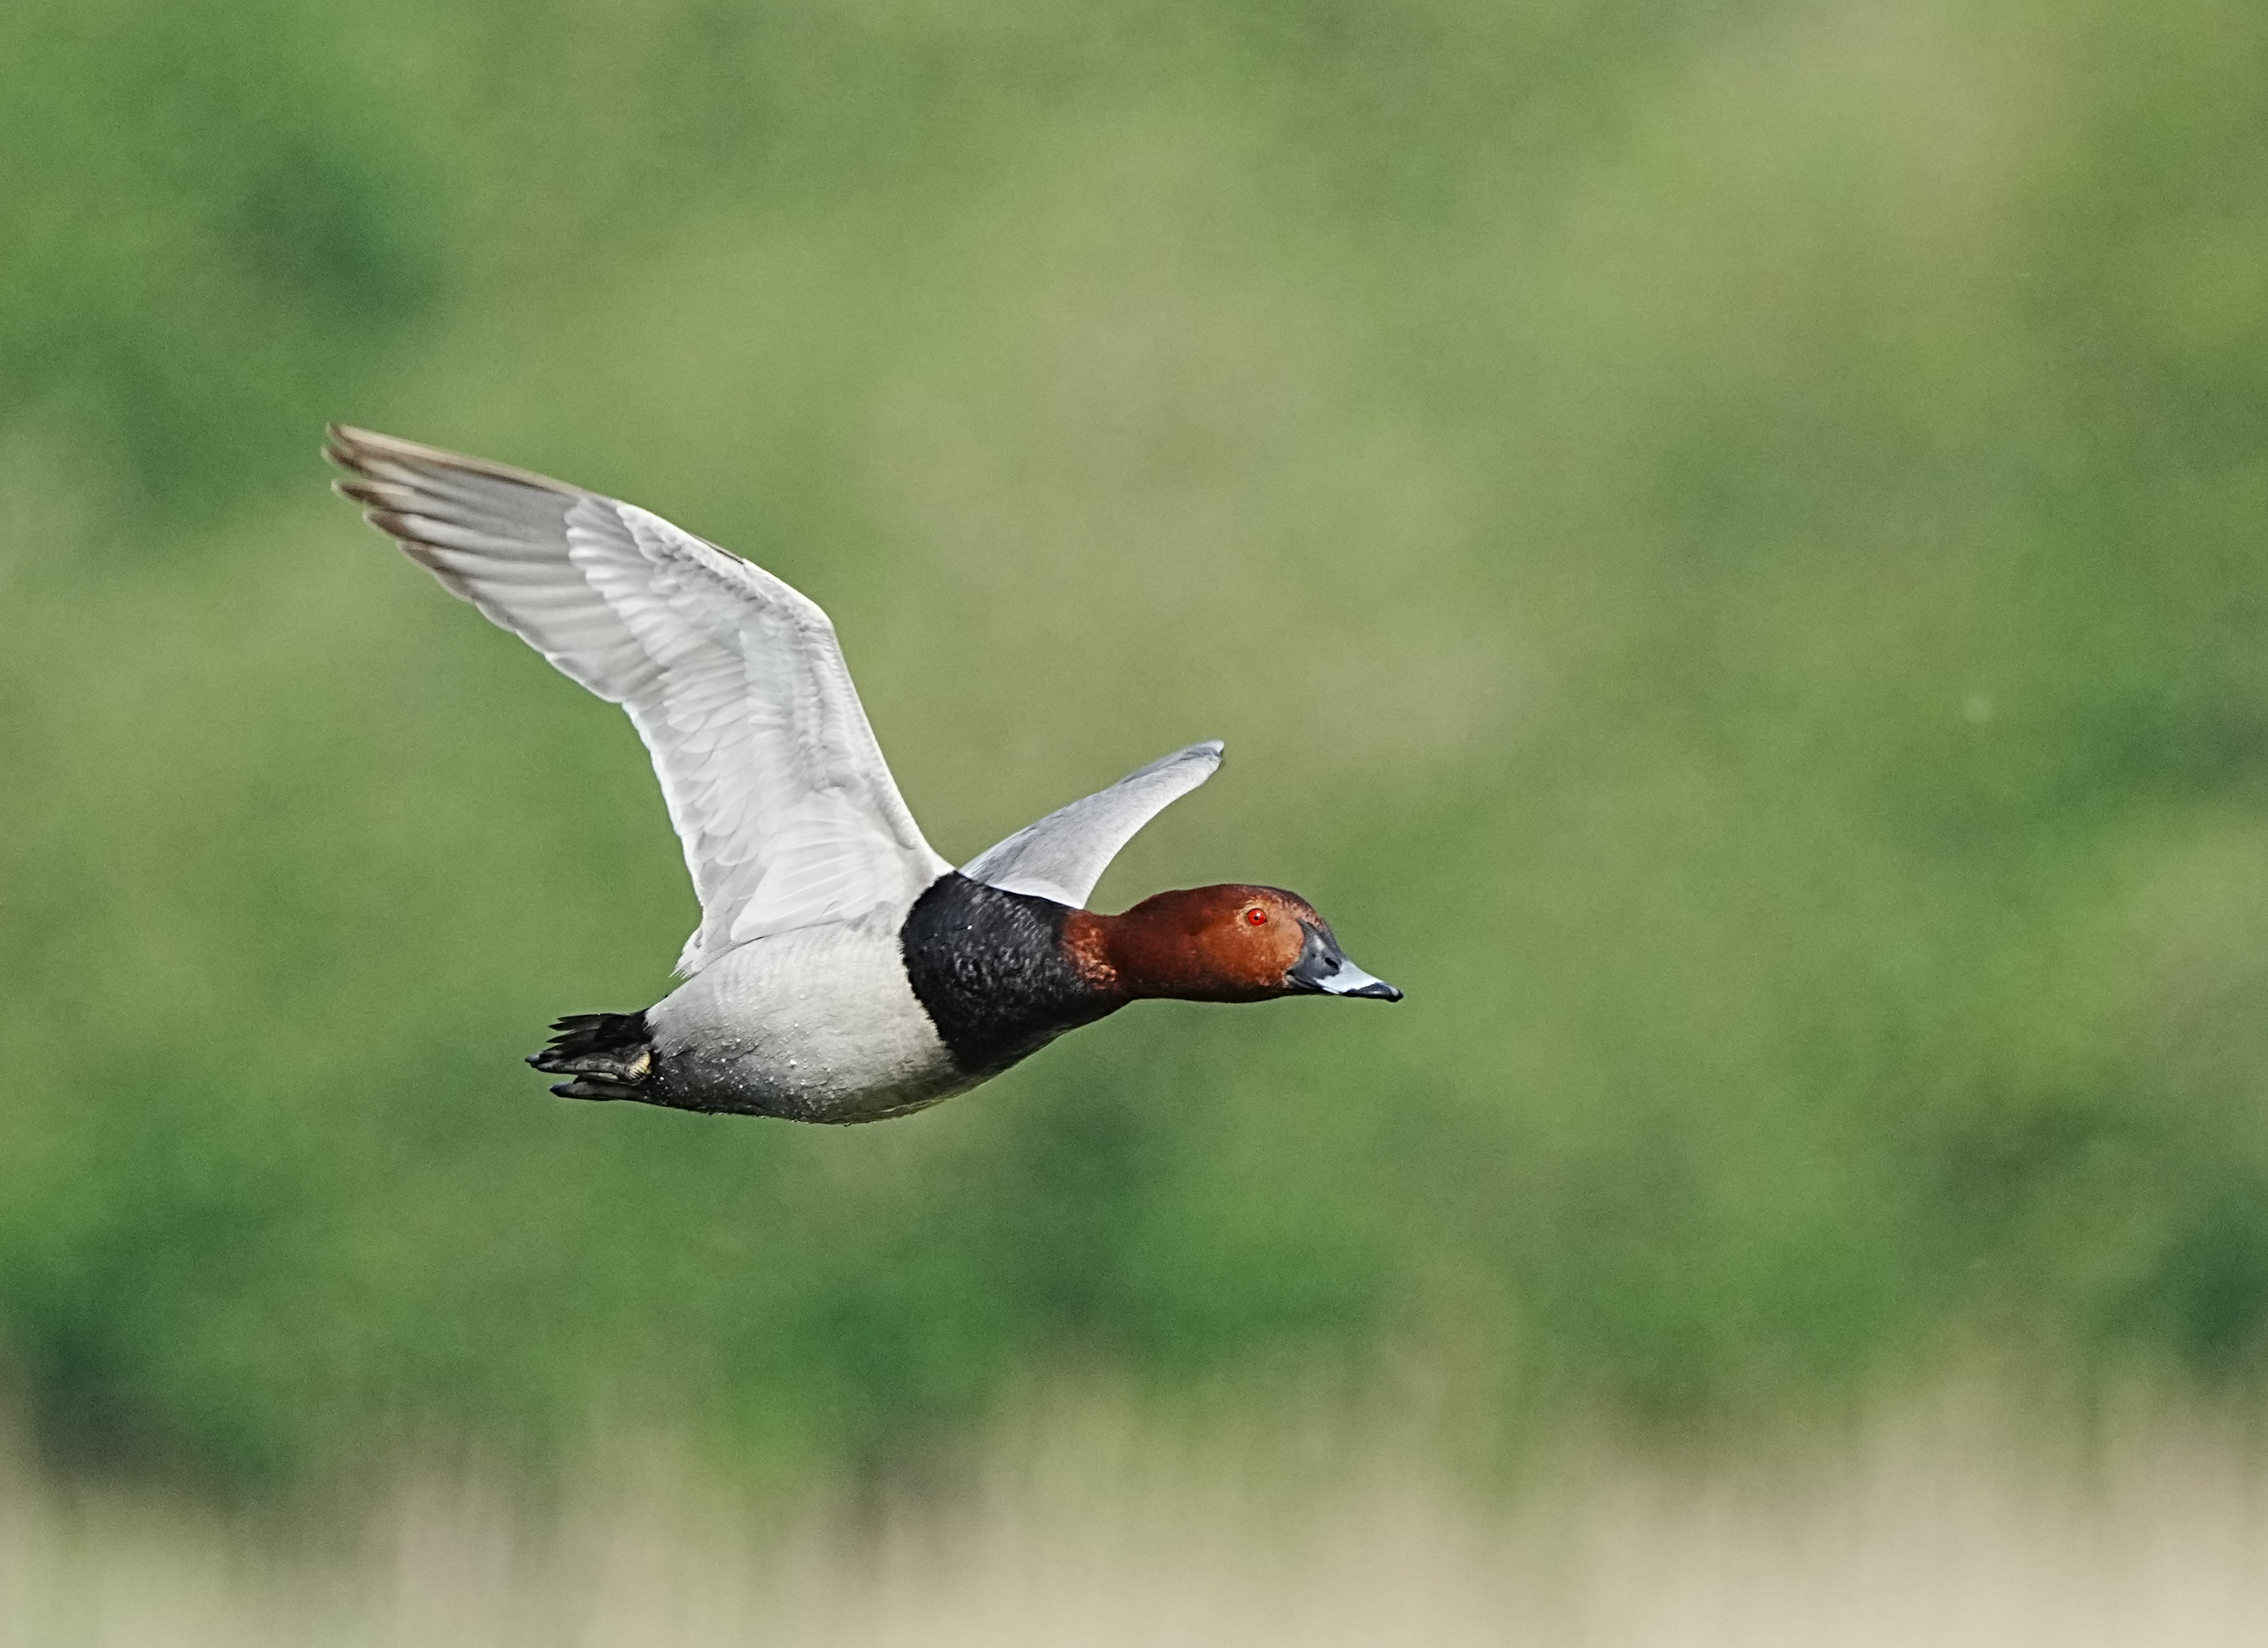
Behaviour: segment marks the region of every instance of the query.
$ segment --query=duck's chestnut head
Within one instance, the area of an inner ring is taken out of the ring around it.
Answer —
[[[1240,883],[1158,894],[1116,916],[1076,913],[1064,938],[1081,967],[1098,985],[1129,998],[1158,997],[1243,1003],[1295,994],[1323,994],[1398,1001],[1403,992],[1353,966],[1344,956],[1328,923],[1306,900],[1282,889]]]

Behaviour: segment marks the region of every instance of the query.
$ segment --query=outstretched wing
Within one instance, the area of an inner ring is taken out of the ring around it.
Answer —
[[[358,430],[333,425],[328,456],[357,475],[338,489],[367,506],[365,517],[446,586],[599,696],[623,705],[650,752],[702,906],[703,920],[676,964],[688,975],[730,948],[759,937],[905,904],[949,867],[926,843],[899,794],[860,704],[830,622],[820,607],[778,578],[642,509],[539,476]]]
[[[966,876],[1001,890],[1042,896],[1076,908],[1082,906],[1106,868],[1130,839],[1164,807],[1204,783],[1220,766],[1224,744],[1211,740],[1185,747],[1145,766],[1107,789],[1065,806],[989,849],[962,868]]]

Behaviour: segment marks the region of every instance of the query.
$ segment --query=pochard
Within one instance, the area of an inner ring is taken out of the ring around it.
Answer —
[[[1349,962],[1327,921],[1303,898],[1273,887],[1232,884],[1160,893],[1115,916],[1082,908],[1109,861],[1146,821],[1211,776],[1223,758],[1219,741],[1191,744],[1027,827],[956,870],[930,847],[900,796],[858,700],[830,621],[817,605],[773,575],[641,508],[520,470],[335,424],[326,454],[354,476],[337,484],[409,557],[574,681],[626,710],[650,752],[703,913],[675,967],[681,985],[644,1012],[570,1015],[529,1064],[568,1078],[551,1089],[563,1096],[831,1122],[870,1122],[920,1109],[999,1074],[1061,1034],[1145,998],[1241,1003],[1301,994],[1398,1001],[1402,992]]]

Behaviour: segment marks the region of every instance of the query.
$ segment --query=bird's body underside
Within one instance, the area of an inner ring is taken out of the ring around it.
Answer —
[[[907,1114],[949,1096],[983,1078],[960,1069],[914,996],[890,935],[865,931],[860,923],[832,923],[753,941],[730,951],[644,1013],[590,1015],[560,1021],[553,1045],[529,1061],[541,1070],[575,1078],[556,1089],[568,1097],[630,1099],[691,1111],[768,1115],[807,1122],[854,1122]]]
[[[540,1070],[574,1078],[556,1089],[567,1097],[635,1100],[696,1111],[770,1115],[807,1122],[859,1122],[906,1115],[978,1084],[1072,1028],[1107,1015],[1123,1002],[1082,975],[1062,953],[1067,908],[1035,895],[1006,893],[950,872],[924,894],[895,931],[877,922],[832,923],[755,941],[729,952],[645,1012],[580,1015],[559,1021],[553,1043],[529,1061]]]

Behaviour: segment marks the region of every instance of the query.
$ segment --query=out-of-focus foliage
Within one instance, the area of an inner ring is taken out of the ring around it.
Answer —
[[[0,1356],[50,1446],[262,1479],[442,1431],[537,1453],[596,1424],[689,1425],[761,1459],[882,1449],[977,1414],[1037,1368],[1108,1366],[1166,1395],[1235,1381],[1523,1415],[1569,1400],[1674,1413],[1754,1410],[1986,1353],[2077,1383],[2134,1366],[2247,1377],[2268,1321],[2268,12],[2230,0],[1852,4],[21,4],[0,14]],[[954,857],[1183,740],[1225,736],[1231,764],[1130,850],[1101,892],[1259,878],[1310,895],[1403,1006],[1142,1007],[923,1118],[844,1133],[552,1101],[518,1062],[551,1014],[652,1001],[693,916],[675,848],[629,727],[440,592],[320,492],[314,438],[331,416],[475,451],[630,496],[761,560],[830,607],[909,802]]]

